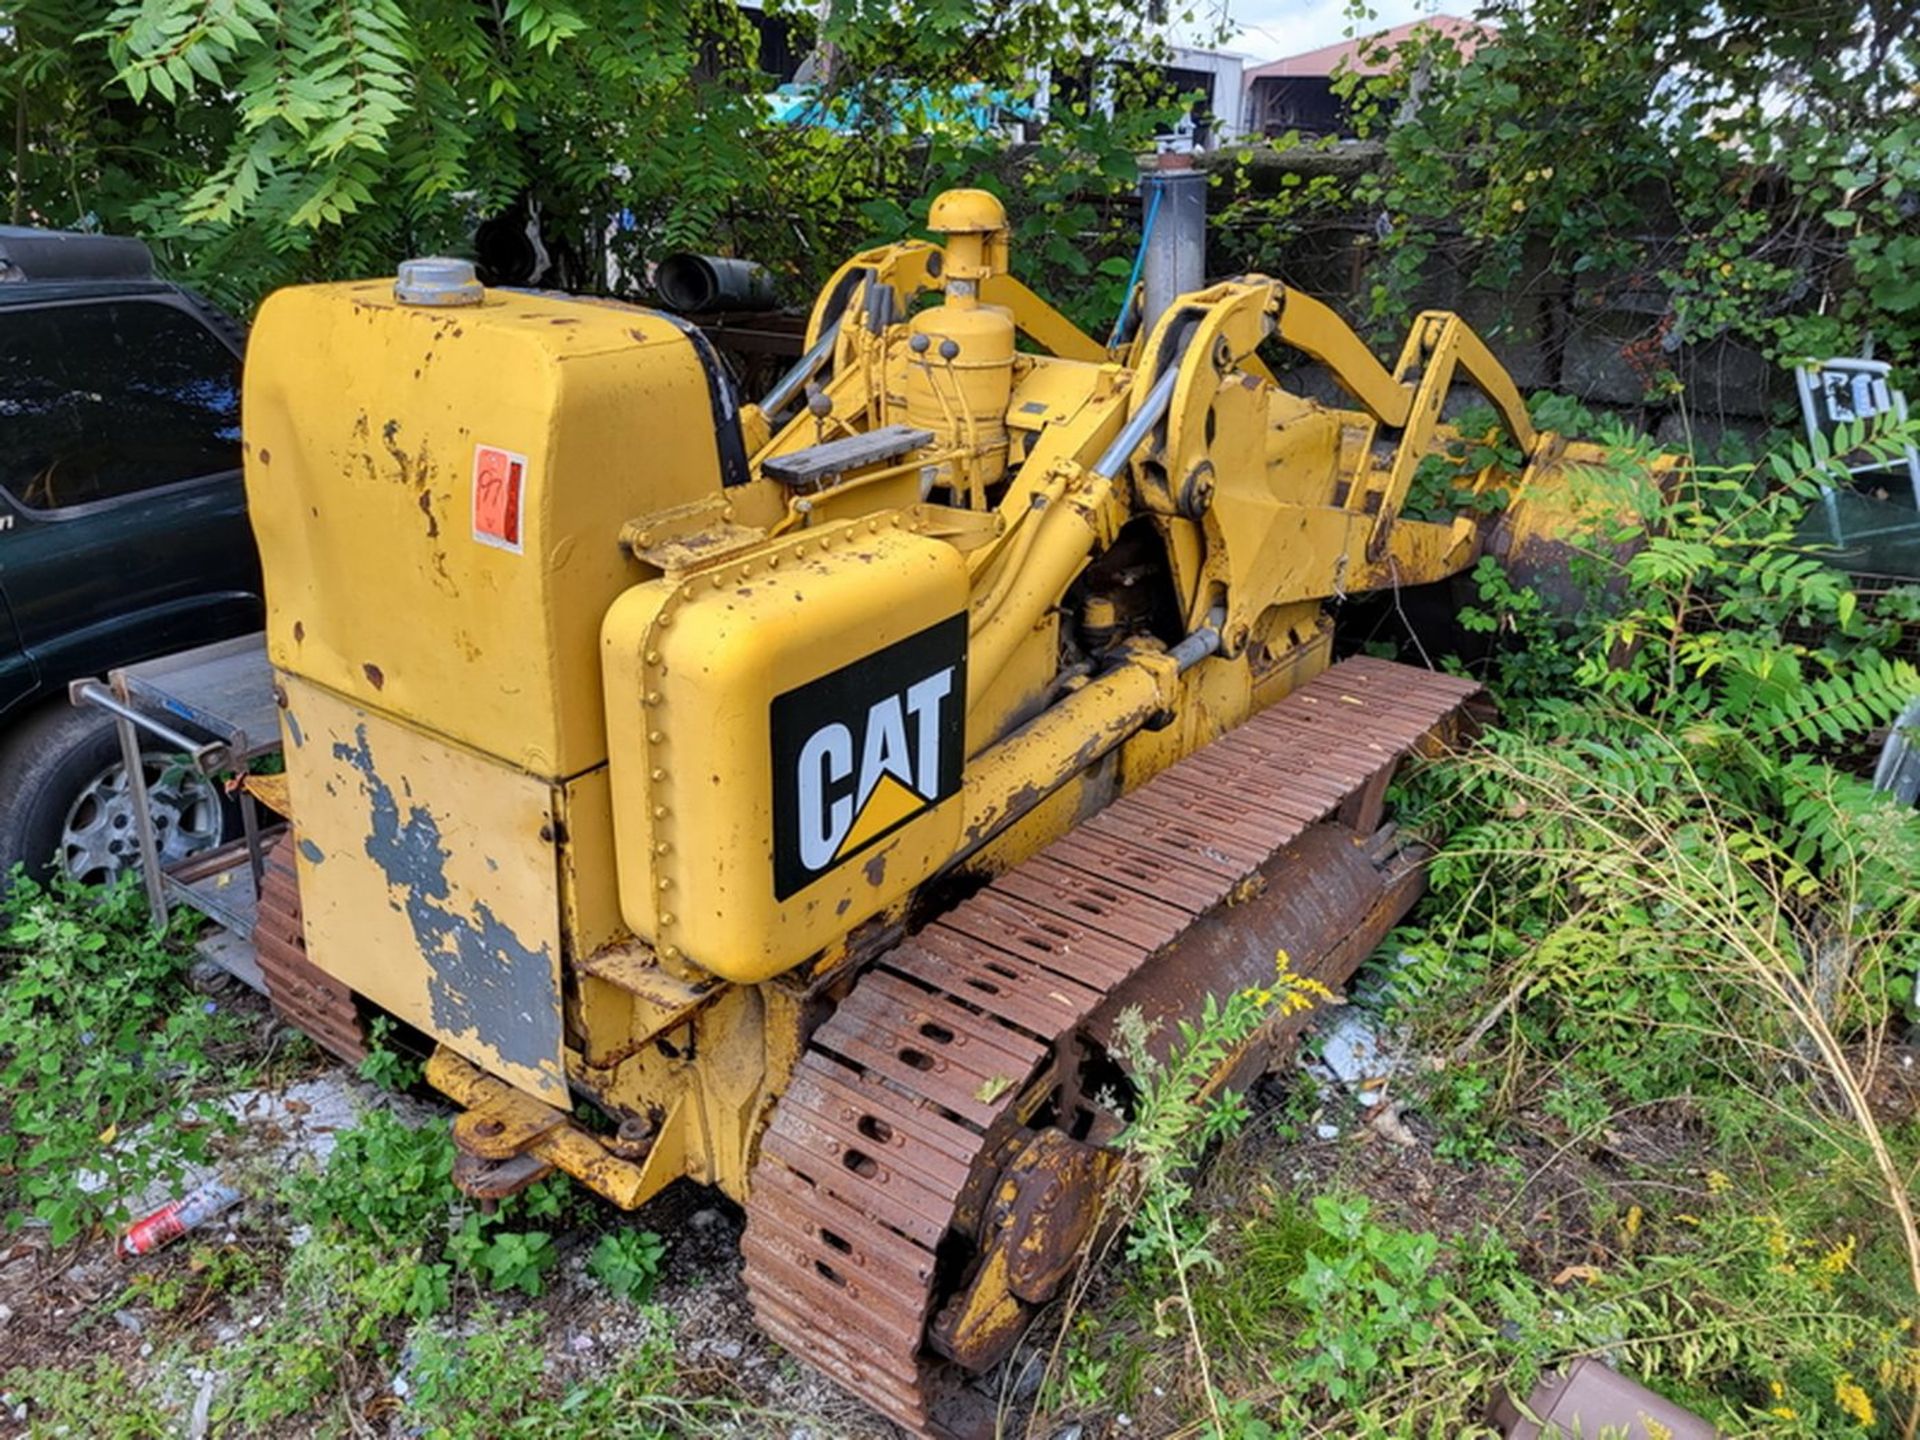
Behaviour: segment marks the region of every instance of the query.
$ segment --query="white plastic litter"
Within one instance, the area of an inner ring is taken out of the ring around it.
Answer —
[[[255,1088],[239,1091],[210,1103],[210,1108],[227,1113],[244,1129],[228,1148],[233,1159],[223,1164],[190,1167],[176,1179],[156,1181],[138,1194],[125,1197],[128,1212],[140,1216],[215,1180],[221,1172],[234,1167],[284,1169],[306,1160],[323,1167],[334,1148],[339,1132],[355,1127],[367,1112],[378,1107],[391,1110],[404,1123],[416,1127],[440,1118],[444,1112],[411,1097],[386,1093],[345,1070],[333,1070],[276,1090]],[[103,1172],[81,1171],[74,1182],[86,1193],[98,1193],[111,1182]],[[122,1147],[145,1139],[146,1129],[118,1141]]]
[[[1371,1107],[1381,1102],[1380,1085],[1394,1073],[1401,1062],[1381,1034],[1378,1020],[1357,1007],[1347,1006],[1335,1011],[1319,1031],[1318,1057],[1305,1065],[1309,1072],[1330,1079],[1356,1095],[1360,1105]]]

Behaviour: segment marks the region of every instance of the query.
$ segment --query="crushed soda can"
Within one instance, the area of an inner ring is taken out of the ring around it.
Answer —
[[[211,1221],[237,1205],[243,1197],[238,1189],[217,1181],[212,1181],[163,1206],[132,1224],[122,1236],[117,1247],[122,1256],[131,1258],[148,1254],[170,1243],[191,1229]]]

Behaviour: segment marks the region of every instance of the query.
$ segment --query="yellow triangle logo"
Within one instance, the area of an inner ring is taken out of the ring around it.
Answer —
[[[851,854],[925,806],[925,800],[890,774],[882,776],[850,829],[835,858],[836,862]]]

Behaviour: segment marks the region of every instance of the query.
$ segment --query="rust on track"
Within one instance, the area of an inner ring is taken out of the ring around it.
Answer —
[[[368,1057],[365,1030],[351,989],[307,959],[300,897],[295,866],[295,836],[291,828],[270,846],[265,855],[258,908],[252,937],[270,1003],[283,1021],[300,1030],[338,1058],[355,1065]]]
[[[1379,883],[1340,903],[1315,903],[1315,858],[1331,845],[1366,848],[1353,828],[1327,839],[1328,819],[1375,820],[1385,777],[1406,754],[1432,754],[1465,738],[1483,700],[1477,683],[1361,657],[1338,664],[1255,718],[1149,781],[877,959],[812,1038],[763,1140],[747,1208],[743,1274],[760,1324],[774,1339],[917,1436],[966,1438],[991,1433],[993,1404],[969,1375],[1008,1351],[1040,1295],[1028,1273],[1063,1274],[1056,1249],[1030,1250],[1010,1268],[1024,1293],[991,1309],[960,1313],[991,1252],[990,1231],[1040,1214],[1057,1228],[1066,1218],[1021,1197],[1036,1155],[1057,1151],[1080,1172],[1086,1165],[1060,1131],[1033,1127],[1084,1045],[1104,1037],[1115,998],[1159,999],[1170,1014],[1206,989],[1234,989],[1251,954],[1225,910],[1262,884],[1273,902],[1245,913],[1313,936],[1321,954],[1292,956],[1296,970],[1339,985],[1418,893],[1417,864],[1368,852],[1354,863],[1379,866]],[[1057,1248],[1059,1232],[1029,1237]]]

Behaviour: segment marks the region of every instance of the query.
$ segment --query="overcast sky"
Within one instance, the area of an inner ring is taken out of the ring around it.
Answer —
[[[1238,31],[1225,47],[1261,62],[1314,49],[1347,39],[1348,7],[1343,0],[1229,0],[1229,23]],[[1437,4],[1432,0],[1371,0],[1377,19],[1367,22],[1362,33],[1374,33],[1440,10],[1463,15],[1471,12],[1473,0],[1459,0],[1452,4]]]

